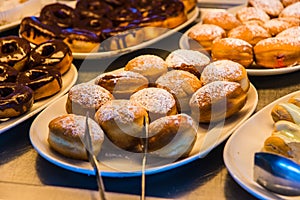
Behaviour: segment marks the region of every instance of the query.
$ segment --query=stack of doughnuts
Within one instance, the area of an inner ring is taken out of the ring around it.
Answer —
[[[32,49],[29,43],[26,39],[15,36],[0,37],[0,75],[1,93],[0,97],[1,101],[0,110],[0,118],[7,118],[16,117],[28,111],[32,106],[34,102],[44,99],[53,95],[60,91],[62,87],[62,75],[68,71],[71,66],[73,57],[69,47],[61,41],[57,40],[49,41],[41,44]]]
[[[262,0],[249,0],[247,6],[240,9],[234,14],[227,11],[213,11],[209,12],[202,17],[202,22],[195,25],[188,31],[190,46],[196,42],[199,46],[195,46],[195,50],[204,51],[211,55],[213,60],[220,60],[225,59],[232,60],[241,64],[247,68],[260,68],[267,69],[282,68],[296,65],[300,63],[300,37],[293,33],[300,27],[300,2],[298,1]],[[293,32],[290,34],[281,32]]]
[[[64,4],[58,3],[49,4],[42,8],[39,17],[32,16],[26,17],[21,21],[19,33],[22,37],[35,44],[39,44],[51,39],[61,39],[70,47],[73,52],[86,53],[100,50],[108,51],[136,45],[146,40],[152,39],[161,34],[162,28],[169,29],[176,27],[183,23],[187,20],[187,13],[196,6],[195,0],[182,2],[181,0],[163,0],[153,1],[149,0],[143,1],[138,0],[126,1],[114,1],[106,0],[102,1],[96,0],[78,0],[74,9]]]
[[[155,156],[167,158],[178,158],[187,156],[198,138],[197,127],[200,123],[213,123],[226,119],[240,111],[246,103],[248,90],[250,85],[245,68],[240,64],[231,60],[211,61],[205,54],[192,50],[174,50],[165,58],[150,54],[145,54],[134,57],[124,64],[124,68],[100,75],[91,81],[73,86],[69,92],[66,104],[66,110],[68,114],[85,116],[89,112],[89,117],[96,121],[103,131],[108,141],[119,149],[137,153],[144,152],[145,136],[148,140],[148,152]],[[190,66],[197,71],[198,76],[191,72],[189,68],[175,68],[176,63],[180,66]],[[202,62],[198,60],[196,55],[200,55]],[[148,127],[148,131],[144,130]]]

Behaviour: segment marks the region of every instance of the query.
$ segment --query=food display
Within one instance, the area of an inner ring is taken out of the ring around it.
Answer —
[[[293,33],[299,28],[300,24],[299,12],[300,8],[300,2],[284,3],[278,0],[270,0],[266,1],[260,0],[249,0],[247,6],[240,8],[234,14],[227,11],[212,11],[207,13],[202,16],[202,21],[189,29],[186,34],[188,38],[187,44],[182,45],[182,48],[187,48],[209,53],[213,60],[229,59],[239,63],[248,69],[272,69],[285,68],[295,66],[300,63],[300,37]],[[284,34],[285,31],[291,31],[291,34]]]
[[[299,94],[290,97],[286,102],[282,102],[275,105],[271,111],[271,115],[274,122],[274,126],[271,135],[264,142],[263,151],[269,152],[281,155],[290,158],[296,162],[300,163],[300,156],[299,152],[300,148],[300,114],[299,99],[300,97]]]
[[[1,118],[8,118],[17,117],[26,112],[33,106],[33,103],[52,96],[61,91],[62,85],[62,74],[64,74],[70,69],[73,59],[72,54],[68,46],[61,41],[49,41],[32,48],[27,40],[14,36],[8,36],[0,38],[0,59],[1,79],[0,77],[1,87],[0,91],[1,95]]]
[[[197,5],[195,1],[187,1],[183,2],[179,0],[139,1],[135,0],[129,1],[118,1],[78,0],[74,8],[67,5],[59,3],[50,4],[43,7],[38,17],[34,16],[25,17],[21,22],[19,32],[20,36],[35,44],[39,44],[51,39],[59,39],[68,44],[72,51],[78,53],[85,53],[103,51],[109,51],[133,46],[154,38],[158,36],[167,30],[177,27],[187,21],[187,13]]]
[[[101,74],[91,81],[73,86],[67,95],[65,108],[67,113],[84,116],[89,113],[89,117],[97,122],[103,131],[107,139],[120,149],[141,154],[144,150],[145,123],[149,123],[148,130],[148,152],[153,156],[157,157],[172,158],[176,157],[181,158],[188,156],[194,145],[200,133],[197,132],[197,126],[200,122],[204,124],[215,123],[227,119],[239,112],[246,104],[250,84],[244,67],[238,63],[229,60],[209,62],[206,55],[194,50],[183,50],[184,54],[179,54],[180,50],[174,50],[164,58],[151,54],[143,54],[132,58],[124,64],[124,68],[107,73]],[[181,69],[174,68],[174,63],[189,66],[198,71],[198,77],[185,68]],[[193,59],[197,54],[201,54],[202,62]],[[216,68],[214,75],[208,68]]]

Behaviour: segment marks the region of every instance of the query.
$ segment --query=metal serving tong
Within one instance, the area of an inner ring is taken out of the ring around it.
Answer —
[[[270,153],[261,152],[255,153],[254,164],[254,180],[262,186],[271,191],[275,193],[284,195],[289,196],[300,196],[300,165],[288,158]]]
[[[100,169],[99,164],[96,157],[93,152],[92,140],[91,137],[89,128],[88,119],[89,114],[87,112],[86,116],[85,127],[85,133],[83,138],[82,141],[86,149],[88,156],[89,161],[94,169],[97,180],[98,187],[100,198],[102,200],[106,200],[105,194],[105,190],[102,178]]]

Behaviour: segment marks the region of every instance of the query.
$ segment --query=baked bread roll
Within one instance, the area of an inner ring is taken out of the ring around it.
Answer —
[[[244,24],[251,22],[251,23],[255,22],[256,24],[261,25],[267,21],[270,20],[270,16],[264,11],[261,9],[253,7],[244,7],[240,9],[239,9],[236,14],[237,19],[241,21]]]
[[[180,49],[178,49],[173,51],[167,56],[165,60],[167,64],[169,69],[183,70],[191,73],[198,77],[200,77],[200,75],[203,71],[204,67],[210,63],[210,58],[204,54],[198,51],[192,50]]]
[[[179,114],[177,115],[173,115],[160,118],[150,123],[149,128],[149,135],[148,146],[149,154],[163,158],[171,158],[175,159],[187,156],[191,150],[197,138],[197,125],[189,115],[185,114]]]
[[[269,16],[273,17],[277,17],[281,12],[284,8],[284,7],[280,1],[281,0],[248,0],[248,4],[256,8],[258,8],[264,10]]]
[[[167,90],[159,88],[149,87],[151,88],[145,88],[134,93],[130,98],[130,100],[142,106],[148,111],[149,115],[150,122],[155,120],[161,117],[177,114],[176,102],[175,99],[172,94],[167,91]]]
[[[157,78],[161,75],[167,72],[168,68],[166,67],[168,67],[165,61],[161,57],[154,55],[140,55],[130,60],[125,66],[124,70],[127,71],[131,71],[139,73],[146,77],[149,81],[150,83],[154,83]]]
[[[167,90],[175,97],[177,105],[177,109],[181,111],[188,111],[190,110],[189,105],[189,101],[194,92],[198,90],[202,85],[202,84],[198,78],[194,75],[188,72],[180,70],[172,70],[161,76],[156,80],[156,84],[158,88],[162,88]]]
[[[274,106],[271,112],[272,119],[276,122],[280,120],[284,120],[292,122],[298,124],[300,123],[300,107],[299,107],[296,105],[295,104],[286,102],[287,103],[280,103]]]
[[[248,78],[246,69],[240,64],[239,63],[228,60],[220,60],[214,62],[210,64],[204,69],[202,74],[200,78],[201,82],[205,85],[211,82],[216,81],[228,81],[235,82],[239,83],[244,91],[247,92],[250,86],[250,83]]]
[[[72,114],[67,114],[65,115],[61,115],[50,121],[49,126],[48,124],[49,130],[48,141],[51,148],[63,155],[71,158],[85,160],[89,160],[87,155],[86,150],[82,142],[84,135],[85,131],[86,117]],[[101,149],[102,144],[104,140],[104,134],[100,126],[93,120],[89,117],[88,121],[91,138],[93,150],[94,155],[98,155]]]
[[[292,4],[284,8],[280,14],[279,13],[279,17],[293,17],[299,19],[300,19],[300,2],[299,2]]]
[[[191,113],[193,118],[201,123],[217,122],[218,121],[223,120],[233,115],[241,110],[245,104],[247,99],[247,93],[241,88],[240,84],[235,82],[221,81],[215,81],[203,86],[195,92],[191,98],[189,103],[191,108]]]
[[[148,87],[148,79],[142,75],[138,73],[130,71],[126,71],[120,70],[122,71],[117,71],[109,73],[102,74],[96,78],[95,83],[96,84],[101,86],[109,91],[116,98],[122,99],[123,98],[129,98],[132,94],[141,89]]]
[[[205,53],[210,53],[211,51],[212,42],[216,39],[226,37],[226,33],[225,30],[220,27],[216,25],[210,24],[205,24],[199,23],[195,25],[188,31],[188,37],[192,40],[196,41],[196,42],[201,46],[194,50],[198,50],[201,51]]]
[[[272,37],[274,38],[269,38],[262,40],[255,45],[254,47],[254,51],[256,64],[266,68],[278,68],[285,67],[297,64],[300,62],[300,38],[298,37]]]
[[[143,107],[136,103],[129,100],[123,100],[113,100],[106,103],[98,109],[95,115],[95,119],[97,123],[101,126],[105,133],[112,143],[121,148],[125,150],[136,152],[142,152],[143,149],[142,144],[143,146],[142,138],[145,134],[144,121],[148,117],[147,112]]]
[[[85,116],[88,111],[91,118],[92,117],[93,118],[95,113],[99,108],[101,106],[108,101],[112,100],[114,98],[113,96],[109,91],[102,87],[98,85],[86,83],[82,83],[76,85],[71,88],[68,94],[68,96],[66,104],[66,109],[67,113],[71,113]]]
[[[271,34],[265,29],[261,26],[253,24],[254,25],[248,24],[244,24],[246,25],[241,25],[235,28],[234,28],[228,32],[228,37],[230,38],[234,38],[241,39],[247,42],[253,46],[258,42],[261,40],[271,37]]]
[[[205,14],[202,19],[202,23],[205,24],[213,24],[218,26],[222,28],[226,31],[228,31],[242,24],[241,23],[238,19],[237,19],[235,15],[226,11],[212,11]]]
[[[245,41],[240,39],[234,38],[221,38],[223,39],[218,39],[213,41],[211,55],[213,60],[224,60],[222,59],[231,60],[239,63],[245,67],[249,67],[253,62],[253,50],[252,45]]]

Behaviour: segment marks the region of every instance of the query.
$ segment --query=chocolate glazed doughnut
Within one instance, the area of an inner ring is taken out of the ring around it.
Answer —
[[[72,63],[73,59],[72,53],[69,47],[63,41],[59,40],[50,40],[52,41],[45,42],[39,45],[31,51],[29,64],[30,68],[41,65],[51,66],[56,69],[59,70],[62,75],[68,71]]]
[[[62,82],[61,75],[58,70],[48,68],[45,66],[39,66],[39,67],[27,70],[28,71],[20,72],[17,78],[17,83],[30,87],[34,92],[34,100],[36,101],[53,95],[60,91],[62,87]]]
[[[0,63],[0,83],[5,82],[16,82],[17,74],[18,76],[18,71],[14,68],[6,64],[2,63]]]
[[[7,118],[16,117],[26,112],[32,107],[33,103],[33,91],[28,87],[20,84],[12,83],[0,83],[0,118]]]
[[[107,18],[104,17],[100,19],[94,18],[86,18],[79,21],[75,28],[84,29],[85,29],[89,31],[94,32],[101,40],[102,34],[103,36],[102,32],[104,29],[108,29],[113,27],[112,21]]]
[[[29,42],[24,39],[20,38],[16,36],[6,36],[8,37],[4,37],[0,38],[0,63],[5,63],[19,71],[23,70],[25,68],[25,64],[27,63],[29,56],[31,50]]]
[[[76,4],[75,11],[79,16],[81,19],[88,18],[97,18],[99,19],[106,15],[108,13],[112,11],[112,7],[103,1],[95,0],[78,0]]]
[[[54,22],[61,28],[66,28],[73,27],[74,23],[75,18],[76,20],[76,15],[74,9],[64,4],[56,3],[52,3],[54,4],[51,4],[44,6],[40,13],[40,19],[43,21],[49,21]]]

